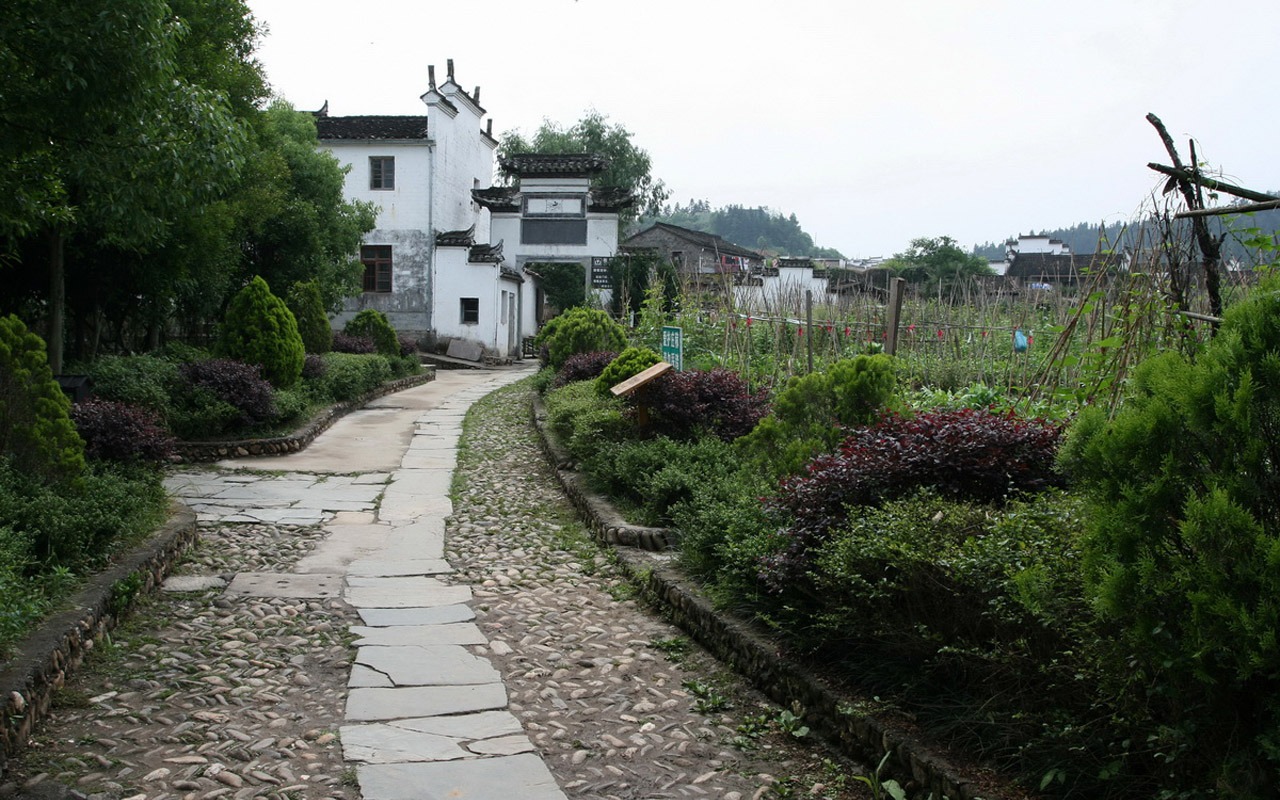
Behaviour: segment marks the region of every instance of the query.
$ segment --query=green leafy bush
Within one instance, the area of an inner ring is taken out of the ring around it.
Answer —
[[[129,356],[104,356],[96,360],[87,370],[93,385],[93,395],[97,398],[140,406],[165,415],[171,402],[171,393],[180,380],[178,364],[169,359],[146,355]]]
[[[599,447],[582,465],[596,487],[613,497],[621,499],[640,513],[639,522],[650,525],[669,525],[672,520],[671,509],[680,502],[687,502],[695,497],[698,487],[722,475],[734,462],[729,445],[712,436],[686,443],[661,436],[651,439],[624,442],[611,447]]]
[[[272,294],[266,282],[260,277],[256,277],[235,295],[228,309],[219,340],[219,352],[229,358],[260,366],[264,377],[275,387],[290,388],[300,376],[305,356],[305,349],[293,314],[281,299]]]
[[[1092,601],[1105,616],[1122,627],[1126,641],[1116,660],[1129,658],[1144,677],[1145,701],[1156,721],[1180,732],[1190,746],[1170,771],[1193,787],[1216,779],[1219,791],[1244,798],[1268,795],[1280,781],[1280,529],[1280,284],[1272,279],[1227,311],[1218,335],[1193,362],[1176,353],[1159,354],[1134,371],[1125,405],[1109,420],[1105,409],[1085,409],[1072,429],[1061,461],[1090,499],[1091,521],[1084,549],[1085,574]]]
[[[626,346],[626,337],[623,328],[603,311],[577,307],[568,310],[546,323],[535,338],[535,344],[545,349],[544,363],[558,370],[570,356],[579,353],[608,351],[619,352]]]
[[[0,458],[7,458],[19,470],[51,482],[74,476],[84,469],[84,445],[69,417],[70,403],[53,376],[48,363],[45,343],[15,316],[0,318]]]
[[[657,353],[648,348],[642,347],[628,347],[606,366],[596,379],[596,392],[602,396],[609,395],[612,387],[660,362],[661,358]]]
[[[315,281],[295,282],[289,293],[287,303],[295,318],[306,353],[313,354],[323,354],[329,352],[333,343],[333,334],[324,305],[319,286]]]
[[[992,504],[1053,488],[1062,482],[1054,467],[1061,429],[1042,421],[966,409],[923,412],[911,418],[888,414],[872,426],[852,430],[836,452],[817,456],[808,464],[805,474],[785,478],[769,503],[786,522],[787,550],[769,562],[761,574],[771,586],[780,587],[808,569],[809,550],[855,513],[866,513],[866,509],[907,495],[922,487],[933,488],[946,497]]]
[[[149,467],[135,467],[92,461],[77,478],[54,485],[44,484],[6,460],[0,458],[0,528],[9,530],[10,543],[20,542],[32,565],[45,572],[57,566],[80,571],[100,566],[116,545],[123,540],[134,540],[151,534],[167,512],[168,500],[159,471]]]
[[[345,402],[357,399],[376,389],[392,378],[392,370],[386,357],[340,353],[328,353],[324,357],[326,367],[323,375],[313,382],[313,390],[320,400],[331,402]]]
[[[576,461],[582,461],[631,437],[635,426],[625,415],[625,406],[617,398],[599,396],[595,391],[593,382],[575,382],[549,393],[545,402],[548,427]]]
[[[400,354],[400,345],[396,333],[385,314],[373,309],[365,309],[356,314],[343,328],[343,333],[348,336],[373,340],[377,354],[397,358]]]
[[[834,450],[843,438],[845,427],[870,424],[895,397],[896,377],[892,357],[879,354],[858,356],[833,363],[827,370],[792,379],[775,398],[771,414],[760,421],[754,430],[739,441],[745,455],[770,474],[779,477],[800,472],[806,463],[817,454]]]

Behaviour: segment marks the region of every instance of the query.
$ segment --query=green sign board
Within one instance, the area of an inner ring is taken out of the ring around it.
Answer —
[[[683,337],[682,328],[675,326],[663,326],[662,331],[661,356],[664,360],[673,365],[675,370],[682,371],[683,367],[682,361],[683,355]]]

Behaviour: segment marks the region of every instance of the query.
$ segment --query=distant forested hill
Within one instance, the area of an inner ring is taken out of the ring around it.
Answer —
[[[1209,217],[1210,228],[1216,235],[1227,234],[1223,246],[1223,258],[1236,259],[1247,265],[1259,261],[1257,245],[1249,245],[1249,240],[1259,236],[1268,237],[1273,241],[1280,230],[1280,208],[1243,215]],[[1072,252],[1082,254],[1093,253],[1103,249],[1115,250],[1133,246],[1142,239],[1147,247],[1154,243],[1154,236],[1143,237],[1140,224],[1115,224],[1102,228],[1098,223],[1080,223],[1070,227],[1019,232],[1029,234],[1038,234],[1061,240],[1071,247]],[[972,253],[991,259],[1002,259],[1005,255],[1004,241],[975,245]],[[1265,260],[1269,262],[1276,259],[1276,255],[1271,255]],[[1016,239],[1019,234],[1014,232],[1008,239]]]
[[[815,246],[811,236],[803,231],[795,214],[788,216],[763,207],[750,208],[734,205],[713,209],[706,200],[691,200],[688,205],[667,206],[659,216],[641,218],[635,230],[641,230],[658,221],[686,228],[716,234],[737,245],[772,254],[797,257],[841,258],[841,254],[835,249]]]

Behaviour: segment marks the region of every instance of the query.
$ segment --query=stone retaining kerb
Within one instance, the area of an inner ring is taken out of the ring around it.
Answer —
[[[754,630],[750,624],[718,611],[675,565],[640,551],[668,551],[677,542],[676,531],[628,525],[608,501],[589,490],[582,475],[572,469],[572,458],[545,428],[546,413],[536,394],[529,409],[545,455],[566,493],[598,540],[613,547],[624,570],[647,598],[670,611],[671,620],[719,658],[752,681],[763,693],[784,706],[800,706],[805,723],[847,755],[865,764],[877,765],[886,753],[893,753],[885,766],[886,777],[894,777],[910,789],[911,796],[971,800],[995,800],[991,794],[979,795],[977,785],[920,740],[884,721],[849,708],[848,698],[830,687],[810,671],[780,653],[776,643]],[[981,783],[989,790],[990,780]]]

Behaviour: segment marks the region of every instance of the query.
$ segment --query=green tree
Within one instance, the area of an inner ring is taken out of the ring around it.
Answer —
[[[993,274],[986,259],[965,252],[948,236],[933,238],[924,237],[913,239],[908,249],[887,261],[885,265],[910,282],[940,282],[948,286],[964,280]]]
[[[378,353],[385,356],[400,356],[400,348],[396,333],[385,314],[375,309],[363,309],[345,324],[343,332],[348,336],[368,338],[372,340]]]
[[[0,461],[7,461],[21,473],[49,482],[75,476],[84,469],[84,445],[69,417],[70,403],[54,378],[47,362],[45,343],[15,316],[0,319]]]
[[[276,388],[290,388],[300,376],[305,358],[305,348],[294,317],[284,302],[272,293],[267,283],[260,277],[256,277],[234,297],[228,310],[219,341],[219,352],[231,358],[261,366],[263,376]]]
[[[547,303],[562,312],[571,308],[583,306],[586,302],[585,271],[581,264],[569,262],[544,262],[530,265],[531,271],[537,274],[540,286],[545,293]]]
[[[621,326],[601,310],[578,307],[569,310],[553,319],[544,326],[535,339],[535,344],[547,347],[547,365],[558,370],[570,356],[580,353],[597,352],[620,352],[626,344],[626,336]]]
[[[1090,501],[1089,528],[1083,547],[1085,580],[1095,607],[1124,633],[1124,643],[1114,655],[1127,692],[1134,686],[1146,686],[1149,712],[1188,738],[1187,755],[1172,767],[1192,785],[1221,769],[1219,790],[1236,797],[1269,796],[1280,774],[1280,638],[1280,334],[1280,282],[1271,279],[1227,311],[1219,333],[1193,361],[1174,351],[1144,361],[1134,373],[1125,404],[1111,416],[1108,409],[1086,408],[1073,425],[1060,459]]]
[[[896,391],[896,373],[892,356],[879,354],[858,356],[835,362],[825,371],[792,378],[776,398],[770,415],[761,420],[752,432],[737,442],[744,455],[765,473],[779,477],[798,473],[817,454],[833,451],[845,436],[846,426],[870,425],[883,409],[893,401]]]
[[[498,151],[500,159],[522,153],[592,153],[604,156],[609,160],[609,167],[592,181],[595,186],[627,187],[636,199],[635,206],[620,213],[620,224],[627,224],[642,214],[658,214],[669,193],[664,183],[652,177],[652,164],[648,153],[632,142],[633,134],[620,124],[610,124],[606,115],[592,109],[568,129],[546,119],[529,140],[518,131],[513,131],[504,136]]]
[[[289,292],[287,303],[294,316],[307,353],[321,354],[328,353],[332,349],[333,337],[332,329],[324,307],[318,285],[314,281],[294,283]]]
[[[237,177],[245,141],[244,128],[235,117],[224,93],[195,84],[180,72],[177,52],[191,28],[175,20],[164,0],[16,0],[6,9],[0,29],[0,69],[6,77],[0,97],[0,234],[12,240],[37,235],[46,241],[49,270],[48,308],[50,361],[55,372],[62,368],[66,241],[73,235],[123,250],[146,250],[160,241],[180,210],[210,200]]]
[[[314,118],[278,100],[261,115],[254,131],[257,147],[246,168],[246,177],[233,200],[244,258],[242,276],[260,275],[272,286],[288,286],[299,281],[317,281],[326,309],[337,311],[343,298],[360,293],[363,268],[357,258],[363,235],[374,228],[377,210],[371,203],[347,202],[344,196],[344,171],[332,154],[318,150]]]

